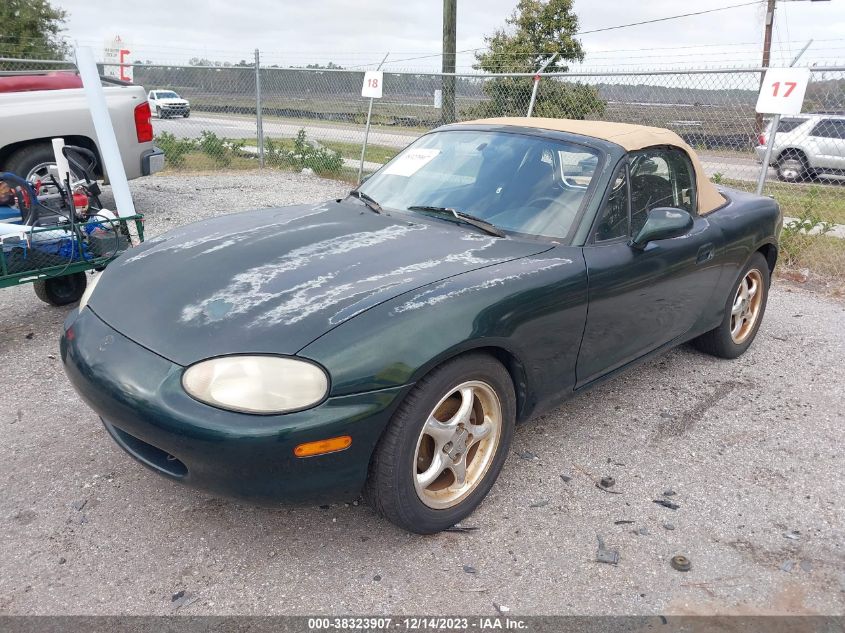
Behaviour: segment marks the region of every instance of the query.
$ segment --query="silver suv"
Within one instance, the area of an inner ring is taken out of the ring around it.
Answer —
[[[845,176],[845,115],[823,114],[802,114],[782,118],[776,136],[771,157],[771,166],[775,167],[779,179],[789,182],[799,182],[823,174],[828,175]],[[759,136],[756,151],[757,162],[762,162],[771,129],[771,122],[764,133]]]

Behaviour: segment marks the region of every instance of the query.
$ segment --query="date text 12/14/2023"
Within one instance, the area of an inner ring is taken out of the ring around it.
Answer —
[[[307,624],[309,631],[336,630],[388,631],[393,630],[417,631],[424,630],[438,631],[447,630],[458,630],[462,631],[473,630],[526,630],[528,626],[527,622],[519,618],[503,617],[433,617],[405,617],[401,618],[381,617],[334,617],[308,618]]]

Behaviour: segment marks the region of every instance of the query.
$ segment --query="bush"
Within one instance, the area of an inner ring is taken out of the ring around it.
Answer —
[[[565,82],[545,77],[540,83],[532,116],[540,117],[578,119],[599,118],[604,114],[606,104],[594,87],[576,82]],[[462,112],[464,118],[479,118],[509,116],[526,116],[533,88],[533,79],[529,77],[505,77],[486,81],[483,88],[489,99]]]
[[[308,143],[305,130],[300,128],[294,141],[292,150],[285,150],[272,139],[265,139],[265,162],[270,165],[280,167],[291,167],[298,170],[306,168],[312,169],[315,173],[326,174],[335,174],[341,171],[343,164],[343,158],[340,152],[319,146],[315,147]]]
[[[804,208],[799,217],[791,220],[784,225],[780,238],[781,262],[785,267],[794,267],[804,263],[806,253],[819,243],[824,241],[824,236],[832,230],[834,226],[831,222],[821,220],[815,213],[814,208],[815,195],[812,187],[804,204]]]
[[[185,156],[196,149],[196,141],[192,139],[179,139],[169,132],[163,132],[154,138],[156,146],[164,152],[166,161],[170,165],[174,167],[179,167],[183,165],[185,161]]]
[[[199,146],[202,152],[211,158],[219,166],[227,166],[232,162],[224,139],[219,137],[214,133],[203,129],[199,142]]]

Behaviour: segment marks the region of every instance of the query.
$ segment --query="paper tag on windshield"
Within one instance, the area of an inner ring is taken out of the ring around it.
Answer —
[[[384,174],[398,175],[407,177],[412,175],[436,157],[441,151],[437,149],[418,149],[408,151],[390,164],[385,171]]]

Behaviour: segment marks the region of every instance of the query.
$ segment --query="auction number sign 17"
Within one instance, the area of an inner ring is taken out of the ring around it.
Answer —
[[[789,115],[800,114],[805,94],[810,78],[810,70],[806,68],[793,68],[774,68],[767,70],[761,88],[756,107],[757,113]]]

